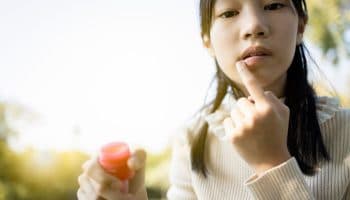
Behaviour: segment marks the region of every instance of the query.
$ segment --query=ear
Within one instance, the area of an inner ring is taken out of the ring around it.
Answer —
[[[215,57],[214,49],[212,47],[211,42],[209,36],[205,34],[205,35],[202,36],[203,45],[207,50],[211,57]]]
[[[298,25],[297,40],[297,45],[301,44],[303,39],[303,34],[304,36],[305,29],[307,22],[307,17],[300,17],[299,20]]]

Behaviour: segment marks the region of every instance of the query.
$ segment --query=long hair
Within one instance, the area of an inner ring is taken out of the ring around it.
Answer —
[[[307,67],[307,62],[305,54],[306,46],[302,43],[297,45],[291,65],[287,71],[287,78],[285,88],[285,104],[290,108],[290,114],[287,141],[287,146],[290,154],[295,157],[302,172],[307,175],[314,175],[317,170],[318,164],[323,160],[329,161],[330,157],[327,151],[322,138],[320,127],[317,119],[316,108],[315,91],[309,83],[307,79],[308,72]],[[203,175],[206,178],[208,171],[205,161],[206,140],[208,131],[208,123],[203,121],[197,129],[192,140],[190,154],[192,170]],[[242,97],[243,93],[222,71],[215,59],[216,71],[215,77],[217,82],[216,95],[212,102],[205,106],[209,108],[209,113],[215,113],[230,88],[236,98]],[[208,35],[211,27],[212,11],[216,0],[200,0],[200,10],[201,36]],[[300,18],[307,20],[308,17],[305,0],[292,0]]]

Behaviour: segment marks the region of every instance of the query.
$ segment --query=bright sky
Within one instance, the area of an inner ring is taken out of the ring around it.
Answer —
[[[176,129],[202,105],[214,68],[209,57],[201,45],[196,1],[180,0],[127,1],[115,0],[97,1],[75,0],[48,1],[44,0],[24,1],[0,1],[0,100],[21,104],[40,115],[40,119],[29,125],[16,125],[22,136],[13,145],[18,149],[31,144],[40,149],[54,148],[59,150],[73,148],[91,152],[96,151],[102,144],[116,140],[122,140],[134,145],[143,146],[151,151],[158,151],[164,148]],[[329,68],[322,68],[331,80],[337,77],[337,88],[344,84],[345,79]],[[349,74],[344,67],[339,70],[344,77]]]

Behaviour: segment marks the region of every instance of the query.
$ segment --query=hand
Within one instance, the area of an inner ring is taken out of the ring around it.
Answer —
[[[146,188],[144,184],[145,170],[146,152],[143,150],[135,150],[132,154],[128,161],[128,167],[133,170],[135,170],[135,176],[129,180],[129,193],[122,192],[122,188],[125,187],[125,183],[117,178],[107,173],[103,169],[100,165],[97,157],[91,159],[87,161],[83,164],[83,173],[79,176],[78,180],[80,187],[77,194],[79,200],[147,200],[147,195]]]
[[[249,98],[242,98],[238,99],[236,107],[231,112],[231,117],[225,119],[224,122],[225,131],[237,151],[240,155],[258,174],[268,169],[278,165],[287,160],[291,157],[288,151],[287,144],[287,139],[289,119],[289,108],[280,101],[272,92],[268,91],[264,92],[254,75],[246,67],[244,62],[237,62],[237,68],[244,85],[251,96]]]

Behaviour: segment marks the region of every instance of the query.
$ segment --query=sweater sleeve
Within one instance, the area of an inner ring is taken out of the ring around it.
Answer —
[[[315,199],[309,188],[297,163],[297,162],[294,156],[285,162],[277,166],[266,171],[258,177],[256,174],[250,177],[244,184],[248,189],[250,193],[254,199],[269,200],[305,200],[311,200]]]
[[[170,186],[167,193],[167,199],[172,200],[195,200],[197,199],[192,186],[191,177],[191,169],[189,151],[189,145],[188,130],[186,129],[176,136],[173,144],[172,159],[171,158],[170,173],[169,177],[170,179]]]
[[[350,200],[350,185],[348,185],[347,189],[342,199],[343,200]]]

